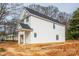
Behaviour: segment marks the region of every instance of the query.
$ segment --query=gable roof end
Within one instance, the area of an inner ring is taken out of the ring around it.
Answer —
[[[31,13],[38,16],[45,18],[58,23],[62,24],[62,23],[57,20],[45,15],[34,10],[27,7],[24,8],[29,11]],[[63,25],[64,25],[65,24],[63,24]]]

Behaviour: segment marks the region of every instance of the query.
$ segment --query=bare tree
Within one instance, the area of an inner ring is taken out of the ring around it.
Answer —
[[[58,20],[62,23],[66,24],[68,22],[70,15],[64,12],[59,12],[58,15]]]
[[[12,4],[8,3],[0,3],[0,24],[3,24],[5,29],[4,32],[5,35],[3,36],[7,36],[6,35],[11,33],[14,34],[16,29],[15,27],[18,25],[16,25],[17,23],[16,22],[18,18],[19,20],[19,16],[21,12],[21,11],[23,8],[22,9],[23,5],[21,4],[14,4],[10,3]],[[7,25],[9,27],[11,31],[8,30]],[[11,20],[9,20],[7,19],[11,18]],[[6,19],[7,22],[5,22]],[[8,33],[6,32],[9,31]],[[9,16],[9,17],[8,18],[8,16]]]
[[[3,21],[4,21],[6,17],[9,13],[7,9],[8,9],[7,6],[9,4],[5,3],[0,3],[0,22],[3,23]]]
[[[7,26],[9,26],[11,31],[8,33],[11,33],[13,35],[13,39],[14,41],[14,37],[17,33],[16,29],[17,27],[17,20],[19,20],[19,17],[23,9],[23,4],[19,3],[21,4],[16,3],[18,4],[14,3],[8,4],[9,8],[8,6],[9,10],[8,8],[9,14],[8,16],[11,17],[11,20],[6,23],[11,24]]]
[[[18,19],[20,15],[22,10],[23,10],[23,4],[21,3],[9,3],[11,4],[7,4],[9,5],[9,10],[8,8],[9,12],[9,16],[13,19]]]
[[[49,6],[45,7],[40,5],[31,4],[33,5],[29,5],[28,7],[34,10],[46,15],[53,18],[56,18],[57,14],[59,11],[57,7],[53,6]]]
[[[32,4],[28,6],[30,8],[41,13],[53,18],[57,19],[61,22],[65,22],[68,21],[69,17],[69,16],[70,15],[65,12],[60,12],[58,8],[52,5],[51,6],[47,6],[47,7],[39,5],[33,4]]]

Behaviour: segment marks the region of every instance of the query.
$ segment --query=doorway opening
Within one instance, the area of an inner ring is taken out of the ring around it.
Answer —
[[[20,44],[23,44],[24,39],[23,41],[24,37],[23,35],[20,35]]]

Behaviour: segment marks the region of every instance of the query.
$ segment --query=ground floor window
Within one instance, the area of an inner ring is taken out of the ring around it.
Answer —
[[[56,35],[56,40],[59,40],[59,35]]]
[[[36,38],[37,37],[37,33],[34,33],[34,37]]]

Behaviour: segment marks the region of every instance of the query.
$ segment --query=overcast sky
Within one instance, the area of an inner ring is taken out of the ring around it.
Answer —
[[[73,11],[77,9],[78,7],[79,9],[79,3],[43,3],[45,4],[41,3],[40,5],[45,6],[53,5],[54,6],[58,7],[58,8],[61,12],[72,13],[73,13]],[[26,4],[24,5],[28,5],[30,4]]]

